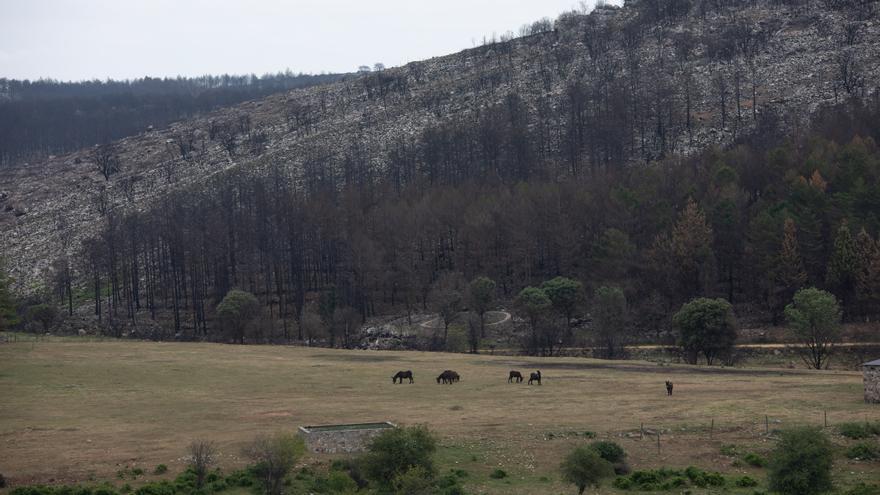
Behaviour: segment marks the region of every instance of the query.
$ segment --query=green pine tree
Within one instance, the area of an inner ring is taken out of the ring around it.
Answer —
[[[8,276],[5,269],[5,265],[2,258],[0,258],[0,331],[8,331],[20,322],[16,310],[16,305],[14,296],[12,292],[12,284],[13,280]]]
[[[844,311],[848,311],[855,298],[856,278],[858,263],[856,245],[845,220],[839,228],[834,243],[834,247],[829,260],[826,277],[826,281],[828,285],[841,301]]]

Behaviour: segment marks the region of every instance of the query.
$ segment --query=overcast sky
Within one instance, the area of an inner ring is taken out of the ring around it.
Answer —
[[[288,68],[296,72],[352,72],[359,66],[383,62],[387,67],[450,53],[478,44],[484,35],[518,30],[521,25],[547,16],[553,19],[561,12],[578,7],[577,0],[0,0],[0,76],[20,79],[46,77],[69,80],[234,73],[238,74],[274,72]]]

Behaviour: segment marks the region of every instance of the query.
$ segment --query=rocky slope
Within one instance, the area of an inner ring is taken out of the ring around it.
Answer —
[[[627,124],[632,133],[627,159],[633,164],[670,154],[687,154],[710,145],[725,145],[746,131],[770,111],[783,117],[789,129],[795,129],[820,107],[850,97],[872,95],[880,78],[880,30],[877,5],[831,8],[826,1],[788,2],[754,1],[742,6],[647,20],[646,8],[632,1],[622,8],[601,7],[589,15],[565,15],[549,30],[323,86],[294,91],[243,104],[158,131],[150,131],[118,141],[112,150],[120,169],[105,179],[96,166],[100,153],[91,148],[6,170],[0,178],[0,251],[21,288],[29,290],[39,286],[50,263],[62,253],[73,254],[83,240],[99,229],[113,211],[143,210],[160,204],[167,193],[235,167],[259,175],[272,166],[300,182],[308,181],[310,165],[319,161],[338,167],[355,145],[369,170],[384,170],[393,145],[444,122],[474,120],[515,92],[525,102],[530,127],[540,126],[543,119],[563,126],[572,113],[574,87],[600,91],[632,85],[641,125]],[[549,147],[560,147],[560,141],[550,141]]]

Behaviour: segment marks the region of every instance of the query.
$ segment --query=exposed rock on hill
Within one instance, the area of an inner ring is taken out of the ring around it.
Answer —
[[[492,125],[523,125],[543,159],[555,161],[557,175],[575,174],[613,162],[637,163],[675,154],[688,154],[712,145],[729,143],[771,115],[780,116],[792,130],[823,104],[873,93],[880,78],[880,33],[876,3],[836,1],[734,2],[741,6],[714,8],[706,1],[686,12],[654,8],[654,2],[599,8],[588,16],[568,14],[558,18],[553,29],[335,83],[273,96],[220,111],[204,117],[120,140],[108,149],[88,149],[7,170],[0,179],[0,253],[4,253],[20,286],[33,288],[52,261],[62,253],[71,254],[115,213],[162,205],[163,196],[183,186],[206,183],[211,176],[235,167],[257,175],[278,167],[306,190],[317,181],[344,184],[369,181],[379,171],[416,161],[424,168],[438,162],[436,174],[448,173],[441,162],[458,160],[445,148],[430,149],[415,138],[432,133],[469,125],[481,132],[478,160],[486,172],[514,178],[529,171],[499,166],[502,143],[493,142]]]

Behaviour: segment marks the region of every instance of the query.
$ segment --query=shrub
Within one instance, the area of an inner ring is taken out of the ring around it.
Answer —
[[[767,460],[762,456],[758,454],[752,453],[747,453],[742,459],[748,464],[755,467],[765,467],[767,464]]]
[[[139,468],[135,468],[131,469],[131,474],[135,477],[140,476],[144,474],[144,470],[143,469],[138,467]]]
[[[738,454],[736,446],[732,444],[723,445],[720,449],[721,454],[726,456],[733,457]]]
[[[598,453],[600,457],[612,464],[623,462],[626,458],[626,454],[623,448],[613,441],[598,441],[590,444],[590,447]]]
[[[852,446],[845,452],[845,456],[850,459],[867,460],[871,460],[880,459],[880,448],[873,444],[866,442],[861,442]]]
[[[428,495],[434,492],[433,473],[422,466],[415,466],[403,472],[396,474],[391,482],[395,494],[404,495]]]
[[[782,431],[780,440],[771,455],[769,466],[769,488],[784,495],[812,495],[831,491],[832,446],[825,434],[816,427],[802,427]]]
[[[563,480],[572,484],[578,487],[579,494],[583,493],[587,486],[598,486],[603,478],[609,477],[613,476],[613,469],[611,463],[601,457],[597,451],[589,447],[579,447],[567,455],[560,467]]]
[[[174,495],[178,490],[172,484],[165,480],[162,481],[149,483],[139,488],[135,491],[135,495]]]
[[[425,473],[434,474],[433,455],[436,450],[437,441],[425,426],[416,426],[391,429],[377,436],[369,445],[367,453],[362,457],[363,469],[367,479],[374,481],[379,485],[385,488],[389,488],[389,482],[399,475],[418,467],[422,468]]]
[[[254,478],[261,486],[265,495],[277,495],[281,493],[282,484],[286,476],[297,460],[305,451],[303,440],[289,433],[280,433],[270,437],[262,436],[253,441],[244,451],[245,455],[251,459],[255,464],[250,468]]]
[[[493,479],[502,479],[506,477],[507,477],[507,473],[504,470],[500,469],[496,469],[490,473],[489,477]]]
[[[758,485],[758,482],[752,478],[748,476],[743,476],[736,479],[734,483],[737,487],[754,487]]]
[[[867,422],[862,423],[856,422],[840,423],[837,428],[841,435],[853,439],[863,439],[873,435],[880,435],[880,422],[871,423]]]
[[[120,493],[125,494],[130,493],[132,490],[132,488],[130,484],[126,483],[122,485],[122,487],[120,489]]]
[[[6,486],[6,481],[3,475],[1,473],[0,476],[0,489],[5,488]]]
[[[333,493],[348,493],[356,491],[358,489],[358,485],[347,473],[340,471],[331,471],[326,479],[325,483],[326,491]]]
[[[367,481],[364,475],[361,463],[356,459],[338,459],[331,462],[331,470],[341,471],[346,473],[350,478],[356,482],[358,488],[363,488],[367,486]]]
[[[165,473],[169,470],[168,469],[167,465],[163,464],[158,464],[160,465],[157,465],[153,472],[154,475],[160,475]]]
[[[868,485],[861,483],[843,493],[846,495],[880,495],[880,485]]]

